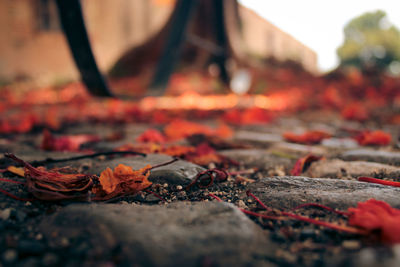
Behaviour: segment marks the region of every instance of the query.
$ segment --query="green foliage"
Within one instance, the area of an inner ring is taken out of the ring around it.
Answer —
[[[372,13],[366,13],[350,21],[344,29],[345,39],[344,43],[336,50],[341,62],[340,66],[354,66],[361,69],[372,68],[378,69],[382,71],[387,70],[392,63],[400,62],[400,34],[399,30],[388,22],[386,17],[386,13],[382,11],[377,11]]]

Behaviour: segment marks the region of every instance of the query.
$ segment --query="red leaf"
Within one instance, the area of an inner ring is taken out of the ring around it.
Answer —
[[[86,143],[92,142],[96,142],[101,141],[99,137],[95,135],[75,135],[55,137],[47,129],[43,131],[43,137],[41,147],[43,150],[58,151],[80,151],[80,146]]]
[[[211,127],[204,125],[183,120],[175,120],[167,125],[164,129],[165,135],[171,140],[178,140],[196,134],[214,135],[222,137],[230,137],[233,133],[231,129],[226,125],[222,125],[216,129],[212,129]]]
[[[360,103],[356,103],[353,103],[347,106],[343,109],[341,114],[343,118],[349,120],[364,121],[368,119],[369,117],[369,115],[367,109]]]
[[[291,171],[291,175],[295,176],[299,176],[300,175],[310,166],[312,162],[322,159],[322,156],[308,155],[307,156],[300,158],[297,160],[292,170]]]
[[[365,131],[361,133],[355,137],[354,138],[359,144],[365,146],[369,145],[382,146],[390,144],[391,140],[392,140],[391,135],[385,132],[380,130],[375,130],[377,131]]]
[[[284,133],[283,135],[284,139],[290,142],[305,144],[318,144],[324,139],[331,137],[332,136],[328,133],[323,131],[313,130],[315,131],[309,131],[299,135],[289,132]]]
[[[27,181],[26,183],[28,191],[33,194],[36,198],[49,201],[73,199],[86,199],[96,176],[81,174],[64,174],[54,170],[48,171],[42,167],[35,168],[35,167],[11,154],[5,154],[5,156],[10,158],[19,163],[23,164],[25,168],[24,171],[24,175]]]
[[[253,124],[267,123],[271,121],[272,118],[269,112],[263,109],[255,107],[247,109],[244,110],[232,109],[226,112],[223,116],[223,120],[229,123],[236,124],[244,125]]]
[[[155,129],[148,129],[135,139],[137,140],[135,141],[142,143],[165,143],[166,139],[166,137],[159,131]]]
[[[356,208],[349,208],[348,210],[350,214],[349,217],[349,225],[356,226],[371,232],[376,231],[378,232],[381,240],[386,243],[390,244],[399,243],[400,241],[400,210],[390,207],[390,205],[383,201],[379,201],[374,199],[369,200],[358,204]]]

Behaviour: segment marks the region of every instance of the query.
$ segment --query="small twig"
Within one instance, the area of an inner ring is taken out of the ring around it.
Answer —
[[[19,184],[25,184],[25,182],[22,182],[9,179],[5,178],[0,178],[0,181],[5,182]]]
[[[244,209],[240,209],[243,213],[256,217],[265,218],[263,219],[280,220],[287,220],[287,218],[280,216],[271,216],[250,211]]]
[[[173,163],[179,160],[178,158],[174,158],[173,160],[167,162],[152,166],[149,170],[148,168],[149,171],[152,170],[156,168],[162,167]]]
[[[17,200],[26,202],[27,201],[34,201],[34,199],[31,199],[21,198],[15,195],[4,190],[0,188],[0,193],[1,193],[14,199]]]
[[[374,183],[383,185],[396,187],[400,187],[400,182],[390,181],[368,177],[359,177],[358,180],[359,181],[363,182]]]
[[[57,159],[48,158],[44,160],[40,161],[33,161],[31,164],[34,166],[42,165],[48,163],[55,163],[80,160],[87,158],[92,158],[100,156],[115,155],[132,155],[132,154],[141,156],[146,157],[146,155],[147,154],[134,151],[108,151],[104,152],[99,152],[91,154],[79,156]]]
[[[340,215],[347,216],[350,214],[348,212],[340,211],[334,209],[330,207],[327,207],[327,206],[315,203],[304,203],[306,204],[302,204],[292,209],[291,210],[291,211],[295,211],[295,210],[307,207],[316,207],[327,210],[331,212],[333,212]]]
[[[300,221],[307,222],[312,224],[321,226],[340,231],[346,232],[354,234],[363,234],[363,235],[367,234],[367,232],[361,229],[355,228],[356,227],[344,226],[340,225],[323,221],[318,220],[295,214],[290,212],[280,211],[280,214],[284,216],[292,218]],[[272,209],[268,207],[250,192],[246,193],[255,199],[258,203],[262,205],[262,207],[268,210]]]
[[[227,179],[229,175],[225,170],[219,169],[213,168],[215,169],[211,169],[203,171],[197,174],[196,178],[188,185],[187,185],[185,189],[187,190],[189,189],[196,184],[200,188],[206,188],[210,186],[214,183],[214,180],[221,181],[223,181]],[[206,176],[210,180],[207,184],[203,185],[204,184],[200,183],[206,179],[201,179],[202,176]]]
[[[251,196],[254,200],[255,199],[258,204],[266,210],[269,211],[273,211],[272,209],[268,207],[258,198],[252,193],[248,190],[249,191],[246,191],[247,196]]]
[[[209,193],[207,196],[211,197],[215,199],[219,202],[222,202],[223,200],[214,194],[213,193]]]
[[[167,202],[165,199],[158,194],[148,189],[144,189],[146,190],[142,190],[148,193],[153,195],[159,199],[164,202]]]

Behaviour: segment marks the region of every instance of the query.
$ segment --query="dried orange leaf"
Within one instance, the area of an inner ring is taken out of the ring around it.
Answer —
[[[148,165],[141,169],[137,170],[133,170],[132,167],[120,164],[114,169],[114,171],[108,168],[102,172],[99,179],[100,187],[95,190],[96,196],[104,200],[119,196],[136,193],[148,187],[152,184],[148,179],[152,167]]]
[[[7,166],[7,171],[8,171],[19,176],[24,177],[25,177],[25,173],[24,169],[20,167],[10,166],[8,168]]]
[[[155,129],[148,129],[135,139],[137,140],[135,141],[142,143],[165,143],[166,139],[166,137],[159,131]]]

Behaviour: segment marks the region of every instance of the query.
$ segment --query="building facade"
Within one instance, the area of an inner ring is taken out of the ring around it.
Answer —
[[[0,0],[0,80],[29,79],[45,84],[54,83],[58,81],[75,79],[79,77],[58,20],[57,12],[54,0]],[[81,0],[89,35],[95,55],[101,70],[105,72],[111,67],[116,60],[130,48],[141,43],[155,33],[166,21],[172,10],[174,4],[174,0]],[[249,9],[240,6],[240,12],[243,22],[243,32],[244,42],[252,54],[263,56],[273,56],[279,60],[292,59],[302,63],[305,68],[312,72],[317,72],[317,58],[314,52]]]

